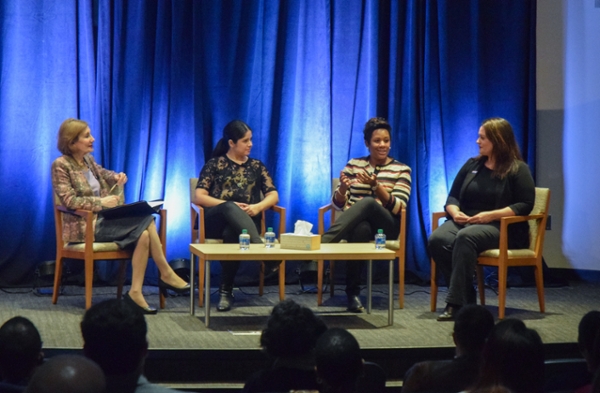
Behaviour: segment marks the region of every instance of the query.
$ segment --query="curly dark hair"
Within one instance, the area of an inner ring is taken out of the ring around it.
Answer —
[[[391,132],[392,128],[385,118],[379,117],[375,117],[368,120],[364,127],[363,132],[365,142],[369,143],[371,140],[374,131],[380,129],[384,129],[388,131],[391,141]]]
[[[317,340],[327,329],[325,323],[319,318],[308,308],[300,305],[291,300],[285,300],[276,305],[273,309],[267,323],[267,327],[263,331],[259,342],[268,355],[275,357],[295,357],[302,356],[309,353],[314,349]]]

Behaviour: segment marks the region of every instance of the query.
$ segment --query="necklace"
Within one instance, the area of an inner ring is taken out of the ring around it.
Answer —
[[[247,161],[248,159],[247,155],[246,157],[245,155],[244,158],[240,160],[234,158],[229,155],[229,153],[226,153],[226,156],[232,161],[240,165],[241,165]]]

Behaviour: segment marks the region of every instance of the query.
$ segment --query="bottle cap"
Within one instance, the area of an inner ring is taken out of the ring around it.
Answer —
[[[272,232],[273,230],[273,228],[272,227],[268,227],[268,232]]]
[[[247,233],[247,229],[242,229],[242,234],[246,234]]]
[[[378,229],[377,233],[380,234],[384,233],[383,232],[383,229]]]

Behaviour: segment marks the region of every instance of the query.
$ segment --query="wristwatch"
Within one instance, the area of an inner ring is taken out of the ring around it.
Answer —
[[[374,186],[371,187],[372,191],[376,191],[377,187],[378,187],[378,183],[376,182]]]

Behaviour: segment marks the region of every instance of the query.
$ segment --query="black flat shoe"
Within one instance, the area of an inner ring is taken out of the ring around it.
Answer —
[[[143,307],[138,304],[130,297],[129,293],[128,293],[123,296],[124,301],[128,302],[130,304],[140,310],[143,314],[148,315],[153,315],[157,314],[158,310],[155,308],[147,307]]]
[[[348,304],[347,311],[355,313],[361,313],[364,311],[364,307],[361,302],[359,296],[355,295],[357,296],[348,296]]]
[[[461,307],[461,306],[457,305],[447,304],[442,314],[441,314],[437,317],[437,321],[454,321],[456,314]]]
[[[191,289],[190,284],[188,283],[182,287],[175,287],[165,282],[161,279],[159,279],[158,285],[161,290],[166,296],[166,290],[171,290],[179,294],[187,292]]]

